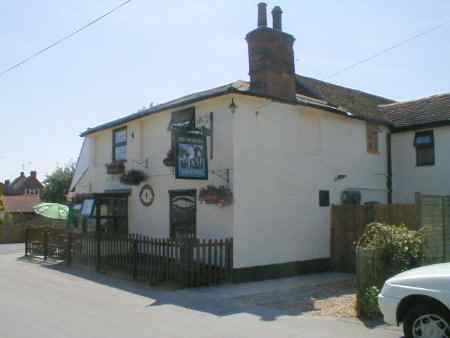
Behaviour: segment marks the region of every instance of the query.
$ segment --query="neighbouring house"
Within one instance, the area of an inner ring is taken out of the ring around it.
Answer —
[[[4,190],[4,184],[0,182],[0,222],[3,221],[5,213],[4,208],[3,202],[2,198]]]
[[[11,181],[7,179],[4,184],[3,194],[6,196],[32,195],[40,196],[43,189],[43,185],[42,184],[37,177],[37,171],[31,171],[29,176],[27,177],[24,172],[20,172],[20,176]]]
[[[81,135],[84,139],[69,195],[88,220],[83,226],[85,231],[98,230],[123,233],[139,233],[154,237],[234,238],[234,270],[238,281],[327,269],[330,255],[330,205],[344,203],[386,203],[392,200],[391,163],[394,170],[394,188],[398,186],[397,177],[402,169],[393,158],[401,145],[397,138],[407,134],[391,133],[398,130],[391,115],[383,111],[398,104],[391,100],[296,74],[293,49],[294,37],[282,30],[282,11],[278,6],[272,10],[273,27],[267,27],[267,6],[262,2],[258,7],[258,27],[245,36],[248,43],[250,82],[239,81],[179,98],[86,130]]]
[[[406,102],[389,104],[380,106],[381,110],[393,125],[391,136],[392,170],[392,181],[393,201],[399,203],[412,203],[416,192],[427,194],[450,195],[450,182],[448,175],[450,168],[450,94],[442,94]]]
[[[20,176],[11,181],[7,179],[3,185],[3,194],[0,198],[4,207],[4,212],[10,215],[18,217],[21,215],[33,216],[33,207],[41,202],[40,196],[43,186],[37,177],[37,171],[31,171],[29,176],[27,177],[24,172],[20,172]]]

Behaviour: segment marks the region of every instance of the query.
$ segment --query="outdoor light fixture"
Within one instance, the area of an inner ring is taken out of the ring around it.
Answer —
[[[347,175],[345,174],[341,174],[337,175],[334,179],[335,182],[343,179],[347,178]]]
[[[229,106],[230,111],[234,114],[238,107],[235,103],[234,100],[234,99],[233,97]]]

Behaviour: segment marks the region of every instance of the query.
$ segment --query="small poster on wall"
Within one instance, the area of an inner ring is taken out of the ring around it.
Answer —
[[[188,133],[175,133],[176,163],[175,170],[177,179],[191,179],[208,180],[207,146],[206,136],[200,134]]]

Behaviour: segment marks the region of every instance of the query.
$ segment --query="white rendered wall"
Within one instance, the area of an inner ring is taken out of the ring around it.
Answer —
[[[387,198],[386,183],[387,164],[386,159],[386,130],[382,129],[379,138],[380,155],[367,154],[365,122],[310,108],[276,103],[267,100],[242,98],[235,99],[239,108],[234,117],[234,188],[236,199],[234,210],[234,237],[235,241],[234,262],[236,268],[324,258],[330,257],[329,240],[330,230],[329,207],[318,207],[318,190],[331,190],[331,202],[339,204],[342,189],[359,189],[362,193],[363,202],[374,201],[385,203]],[[339,174],[348,175],[346,179],[334,183],[334,178]]]

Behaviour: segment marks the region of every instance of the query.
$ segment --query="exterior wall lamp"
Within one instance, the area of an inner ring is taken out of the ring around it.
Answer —
[[[348,177],[347,176],[346,174],[340,174],[338,175],[334,178],[334,182],[336,182],[340,180],[342,180]]]

